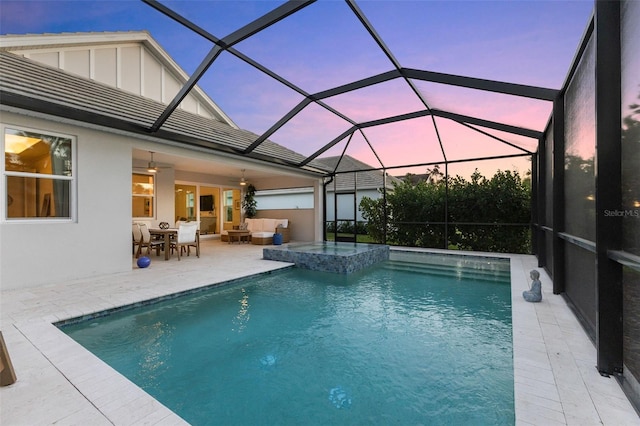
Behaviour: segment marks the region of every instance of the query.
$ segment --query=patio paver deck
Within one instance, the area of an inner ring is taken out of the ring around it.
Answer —
[[[262,259],[262,246],[225,244],[217,240],[203,240],[201,259],[192,256],[166,261],[153,258],[151,267],[98,277],[48,285],[43,287],[2,292],[0,325],[19,380],[11,386],[0,388],[0,424],[8,426],[21,425],[76,424],[90,425],[187,424],[183,420],[57,329],[53,322],[254,274],[279,269],[289,265]],[[561,296],[552,295],[550,278],[537,266],[534,256],[511,255],[516,425],[640,425],[640,419],[614,379],[601,377],[595,368],[596,350]],[[529,304],[522,299],[521,292],[528,288],[528,271],[535,268],[540,270],[544,296],[542,304]]]

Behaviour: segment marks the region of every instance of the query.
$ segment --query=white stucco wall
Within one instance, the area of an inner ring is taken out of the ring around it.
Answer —
[[[0,116],[0,123],[77,136],[76,154],[77,198],[77,221],[70,223],[30,222],[0,222],[0,253],[0,286],[4,289],[31,287],[83,277],[129,270],[131,266],[131,142],[126,138],[97,131],[4,112]],[[3,186],[0,199],[5,199]]]
[[[0,215],[0,289],[29,288],[95,276],[126,271],[132,269],[131,240],[132,206],[131,202],[132,149],[151,151],[156,145],[152,142],[102,131],[42,118],[2,111],[0,115],[0,124],[37,131],[68,135],[76,138],[76,153],[75,174],[77,186],[76,201],[77,212],[73,222],[57,222],[42,220],[20,221],[6,221]],[[163,220],[175,217],[175,182],[181,179],[203,183],[222,183],[229,180],[225,177],[179,172],[167,167],[156,175],[156,215],[150,221],[153,227]],[[298,227],[296,237],[306,240],[318,239],[321,234],[321,222],[317,208],[292,213]],[[276,187],[281,187],[286,183],[293,185],[312,185],[316,179],[287,176],[261,180],[261,186],[268,181]],[[203,156],[182,148],[163,147],[167,153],[183,156]],[[0,186],[0,200],[6,200],[4,184]],[[321,201],[315,199],[316,208],[320,207]],[[316,194],[320,190],[316,182]]]

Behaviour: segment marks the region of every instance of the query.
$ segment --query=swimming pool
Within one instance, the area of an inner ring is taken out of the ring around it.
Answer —
[[[443,261],[435,258],[400,259],[395,253],[390,261],[347,276],[293,268],[200,293],[61,327],[64,331],[192,424],[514,424],[509,264],[479,258],[474,265],[456,266],[448,276],[443,276]],[[450,257],[444,263],[456,265],[462,261]],[[483,279],[470,281],[466,275],[482,275]]]

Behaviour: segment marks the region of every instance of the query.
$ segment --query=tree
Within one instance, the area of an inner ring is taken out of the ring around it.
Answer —
[[[257,212],[257,203],[255,199],[256,188],[252,184],[248,184],[246,188],[242,204],[242,207],[247,218],[252,218],[256,216]]]
[[[362,213],[363,218],[366,222],[366,227],[367,233],[374,242],[383,242],[384,240],[385,221],[384,208],[384,198],[373,199],[365,196],[361,200],[359,209]]]
[[[530,251],[530,207],[531,193],[530,178],[521,178],[517,172],[499,171],[490,179],[485,178],[476,170],[469,181],[461,177],[437,178],[438,174],[434,168],[435,178],[413,182],[408,178],[397,184],[387,196],[387,214],[385,218],[383,200],[362,199],[360,209],[368,224],[369,235],[375,242],[382,242],[385,219],[387,223],[387,241],[392,244],[420,247],[445,248],[452,244],[460,249],[481,251],[525,253]],[[449,222],[448,237],[445,240],[445,214]]]
[[[392,192],[387,195],[388,211],[391,219],[388,234],[389,239],[400,245],[422,247],[444,247],[444,225],[440,224],[444,221],[445,184],[443,180],[433,183],[429,183],[423,180],[414,184],[406,180],[395,185]],[[441,222],[438,225],[429,222]]]
[[[440,167],[438,163],[431,169],[427,168],[426,173],[426,179],[428,183],[436,183],[440,182],[445,178],[444,174],[440,171]]]
[[[508,224],[528,224],[530,220],[531,208],[530,203],[531,197],[530,186],[519,176],[518,172],[506,171],[497,171],[491,179],[486,179],[476,170],[471,177],[470,183],[458,176],[454,180],[450,188],[449,209],[449,218],[451,222],[466,223],[471,225],[456,225],[455,231],[450,234],[451,243],[457,245],[459,249],[494,252],[513,252],[518,253],[529,252],[530,239],[528,226],[517,226]]]

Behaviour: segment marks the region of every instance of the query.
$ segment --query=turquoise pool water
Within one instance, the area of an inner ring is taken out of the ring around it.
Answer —
[[[512,344],[509,267],[483,258],[474,263],[422,258],[400,260],[396,254],[390,261],[347,276],[293,268],[204,292],[63,326],[62,330],[193,425],[249,425],[418,424],[493,425],[514,423]]]

